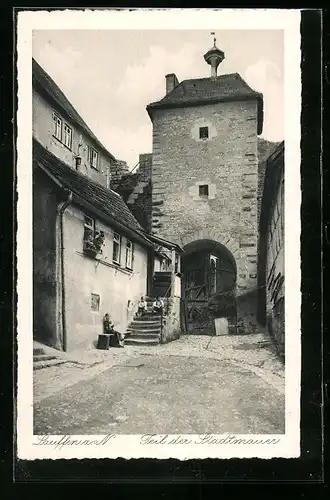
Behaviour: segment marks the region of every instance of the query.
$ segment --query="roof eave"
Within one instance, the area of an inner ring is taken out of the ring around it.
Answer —
[[[161,245],[169,249],[175,249],[182,253],[184,252],[183,248],[179,245],[175,243],[169,241],[159,237],[155,235],[148,234],[148,238],[152,241],[156,242]]]

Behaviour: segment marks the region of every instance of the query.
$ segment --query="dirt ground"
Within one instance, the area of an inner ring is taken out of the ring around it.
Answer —
[[[197,433],[284,433],[284,368],[267,338],[263,335],[226,337],[184,336],[178,340],[165,345],[138,347],[129,346],[104,352],[96,351],[89,353],[90,358],[101,362],[89,368],[81,368],[68,364],[34,371],[34,434],[90,434]]]

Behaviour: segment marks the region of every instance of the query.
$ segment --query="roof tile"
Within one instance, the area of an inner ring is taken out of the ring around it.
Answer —
[[[229,101],[249,99],[255,98],[258,102],[258,116],[259,128],[258,133],[260,134],[262,130],[263,112],[263,95],[250,87],[237,72],[232,74],[221,75],[216,78],[211,78],[193,79],[185,80],[180,83],[168,94],[160,100],[156,102],[150,103],[147,107],[149,114],[153,109],[162,108],[184,107],[224,101]]]
[[[161,100],[155,103],[150,104],[151,107],[158,105],[167,104],[188,103],[201,100],[202,99],[224,99],[249,97],[262,98],[262,94],[250,88],[246,82],[241,77],[238,73],[236,73],[218,76],[216,79],[211,78],[193,79],[183,81]]]

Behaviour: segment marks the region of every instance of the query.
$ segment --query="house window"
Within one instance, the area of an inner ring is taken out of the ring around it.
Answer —
[[[207,185],[199,185],[199,196],[203,198],[208,198],[209,194],[209,186]]]
[[[70,149],[71,151],[72,147],[72,130],[65,122],[63,129],[63,141],[64,145]]]
[[[133,267],[133,244],[131,241],[127,240],[126,245],[126,262],[125,267],[129,269],[132,269]]]
[[[115,233],[114,232],[113,249],[113,262],[120,264],[121,246],[121,237],[119,234]]]
[[[99,311],[100,305],[100,295],[93,293],[91,295],[91,310],[94,311]]]
[[[209,136],[209,132],[208,127],[200,127],[199,130],[199,138],[202,139],[207,139]]]
[[[57,139],[61,141],[62,139],[62,119],[55,113],[53,113],[53,134]]]
[[[92,218],[86,215],[84,217],[84,244],[88,243],[92,244],[94,243],[95,229],[95,219]]]
[[[97,169],[98,169],[98,152],[94,149],[91,147],[89,147],[89,163],[92,168]]]

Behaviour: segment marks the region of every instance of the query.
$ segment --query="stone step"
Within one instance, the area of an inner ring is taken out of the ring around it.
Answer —
[[[46,361],[58,358],[54,355],[48,354],[34,354],[33,357],[33,362],[42,361]]]
[[[56,358],[57,359],[53,359],[44,361],[37,361],[33,363],[33,370],[37,370],[45,368],[62,364],[67,362],[67,360]]]
[[[125,338],[125,342],[126,344],[126,339],[130,339],[128,340],[135,339],[146,339],[159,340],[160,338],[160,333],[143,333],[136,331],[134,332],[133,332],[126,337]]]
[[[129,324],[128,328],[131,329],[143,329],[148,328],[160,328],[161,326],[161,321],[133,321]]]
[[[133,321],[139,322],[143,322],[147,320],[151,321],[155,321],[160,322],[161,320],[161,316],[159,315],[155,315],[151,313],[146,313],[142,316],[144,317],[135,317]],[[163,317],[164,319],[164,316]]]
[[[152,345],[157,345],[160,343],[159,339],[146,339],[136,338],[132,337],[134,338],[127,338],[127,340],[125,340],[125,345],[132,345],[136,346],[141,345],[139,346]]]
[[[135,332],[136,332],[140,334],[146,333],[145,334],[159,334],[161,329],[160,326],[155,328],[151,328],[145,329],[147,328],[140,329],[128,328],[127,329],[127,333],[129,333],[131,334]]]

